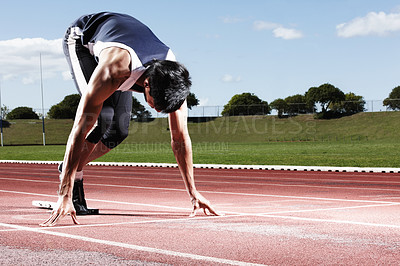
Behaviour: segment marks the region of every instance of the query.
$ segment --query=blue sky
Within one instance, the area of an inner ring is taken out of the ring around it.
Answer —
[[[246,1],[226,0],[180,1],[176,0],[128,1],[84,1],[25,1],[13,0],[2,6],[0,13],[1,32],[0,39],[0,75],[2,103],[12,109],[19,106],[41,108],[39,54],[42,54],[44,98],[45,109],[61,101],[68,94],[76,93],[74,85],[68,74],[68,68],[62,52],[61,39],[71,21],[83,14],[101,11],[112,11],[130,14],[148,25],[162,41],[172,48],[179,61],[186,65],[191,73],[193,82],[192,90],[200,100],[200,105],[219,106],[226,104],[233,95],[244,92],[251,92],[268,102],[296,94],[304,94],[310,87],[331,83],[346,93],[351,92],[364,96],[364,100],[382,100],[387,97],[393,88],[400,85],[400,55],[399,51],[400,29],[400,1],[346,0],[254,0]],[[142,95],[136,95],[141,101]]]

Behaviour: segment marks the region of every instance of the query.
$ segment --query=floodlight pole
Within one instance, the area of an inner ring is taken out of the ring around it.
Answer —
[[[43,84],[42,71],[42,67],[41,52],[40,54],[40,76],[41,92],[42,102],[41,100],[42,106],[42,123],[43,139],[43,146],[45,146],[45,129],[44,112],[44,105],[43,88]]]

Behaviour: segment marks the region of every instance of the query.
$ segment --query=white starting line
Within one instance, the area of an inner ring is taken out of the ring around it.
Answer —
[[[154,248],[125,243],[113,241],[99,239],[77,235],[59,232],[45,230],[38,228],[34,228],[17,225],[12,224],[0,223],[0,226],[20,230],[27,231],[44,234],[73,239],[87,242],[91,243],[95,243],[105,245],[112,246],[145,252],[160,254],[169,256],[173,256],[212,263],[218,263],[230,265],[263,265],[261,264],[248,263],[246,262],[233,260],[213,257],[194,254],[180,252],[169,250]]]

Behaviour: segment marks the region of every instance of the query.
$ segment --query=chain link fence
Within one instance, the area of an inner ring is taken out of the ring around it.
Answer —
[[[189,117],[218,117],[222,116],[222,111],[224,110],[224,106],[196,106],[189,110]],[[365,101],[364,112],[378,112],[393,111],[387,107],[383,105],[383,100],[368,100],[370,101]],[[305,103],[293,103],[292,106],[294,106],[293,110],[298,110],[297,113],[301,113],[304,109]],[[321,110],[320,106],[316,105],[315,112],[320,112]],[[277,111],[272,109],[270,115],[277,115]],[[350,103],[358,104],[358,102],[345,102]],[[155,117],[164,116],[161,114],[157,114],[159,115]]]
[[[224,110],[224,106],[195,106],[188,110],[188,117],[218,117],[222,116],[222,111]],[[364,112],[379,112],[394,111],[389,108],[383,104],[383,100],[369,100],[365,101],[364,108]],[[294,113],[304,113],[300,110],[304,110],[305,103],[293,103],[289,105],[294,106],[293,110],[298,110]],[[149,108],[148,110],[151,112],[153,118],[158,118],[167,117],[167,114],[159,113],[154,110]],[[40,108],[32,108],[37,113],[40,118],[42,117],[43,110]],[[316,107],[315,112],[319,112],[322,110],[318,104],[314,107]],[[272,109],[270,115],[277,115],[277,111]],[[47,117],[47,113],[50,109],[44,109],[46,119]],[[400,102],[400,99],[393,99],[392,102]],[[353,102],[347,101],[344,103],[350,103],[359,104],[359,102]],[[255,106],[247,106],[250,108]]]

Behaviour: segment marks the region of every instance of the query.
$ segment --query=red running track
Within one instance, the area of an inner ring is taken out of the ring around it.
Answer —
[[[192,206],[177,168],[88,166],[85,170],[85,188],[89,207],[99,208],[101,214],[96,216],[78,216],[81,225],[73,225],[70,217],[66,217],[54,228],[42,228],[37,225],[49,217],[48,211],[31,206],[33,200],[57,201],[56,192],[58,185],[57,165],[36,164],[0,164],[0,264],[9,265],[59,264],[146,265],[170,264],[179,265],[217,265],[221,264],[242,265],[250,264],[283,265],[398,265],[400,258],[400,173],[359,173],[202,169],[195,169],[195,176],[198,190],[211,201],[218,210],[224,213],[224,217],[207,217],[201,213],[194,218],[188,218]]]

